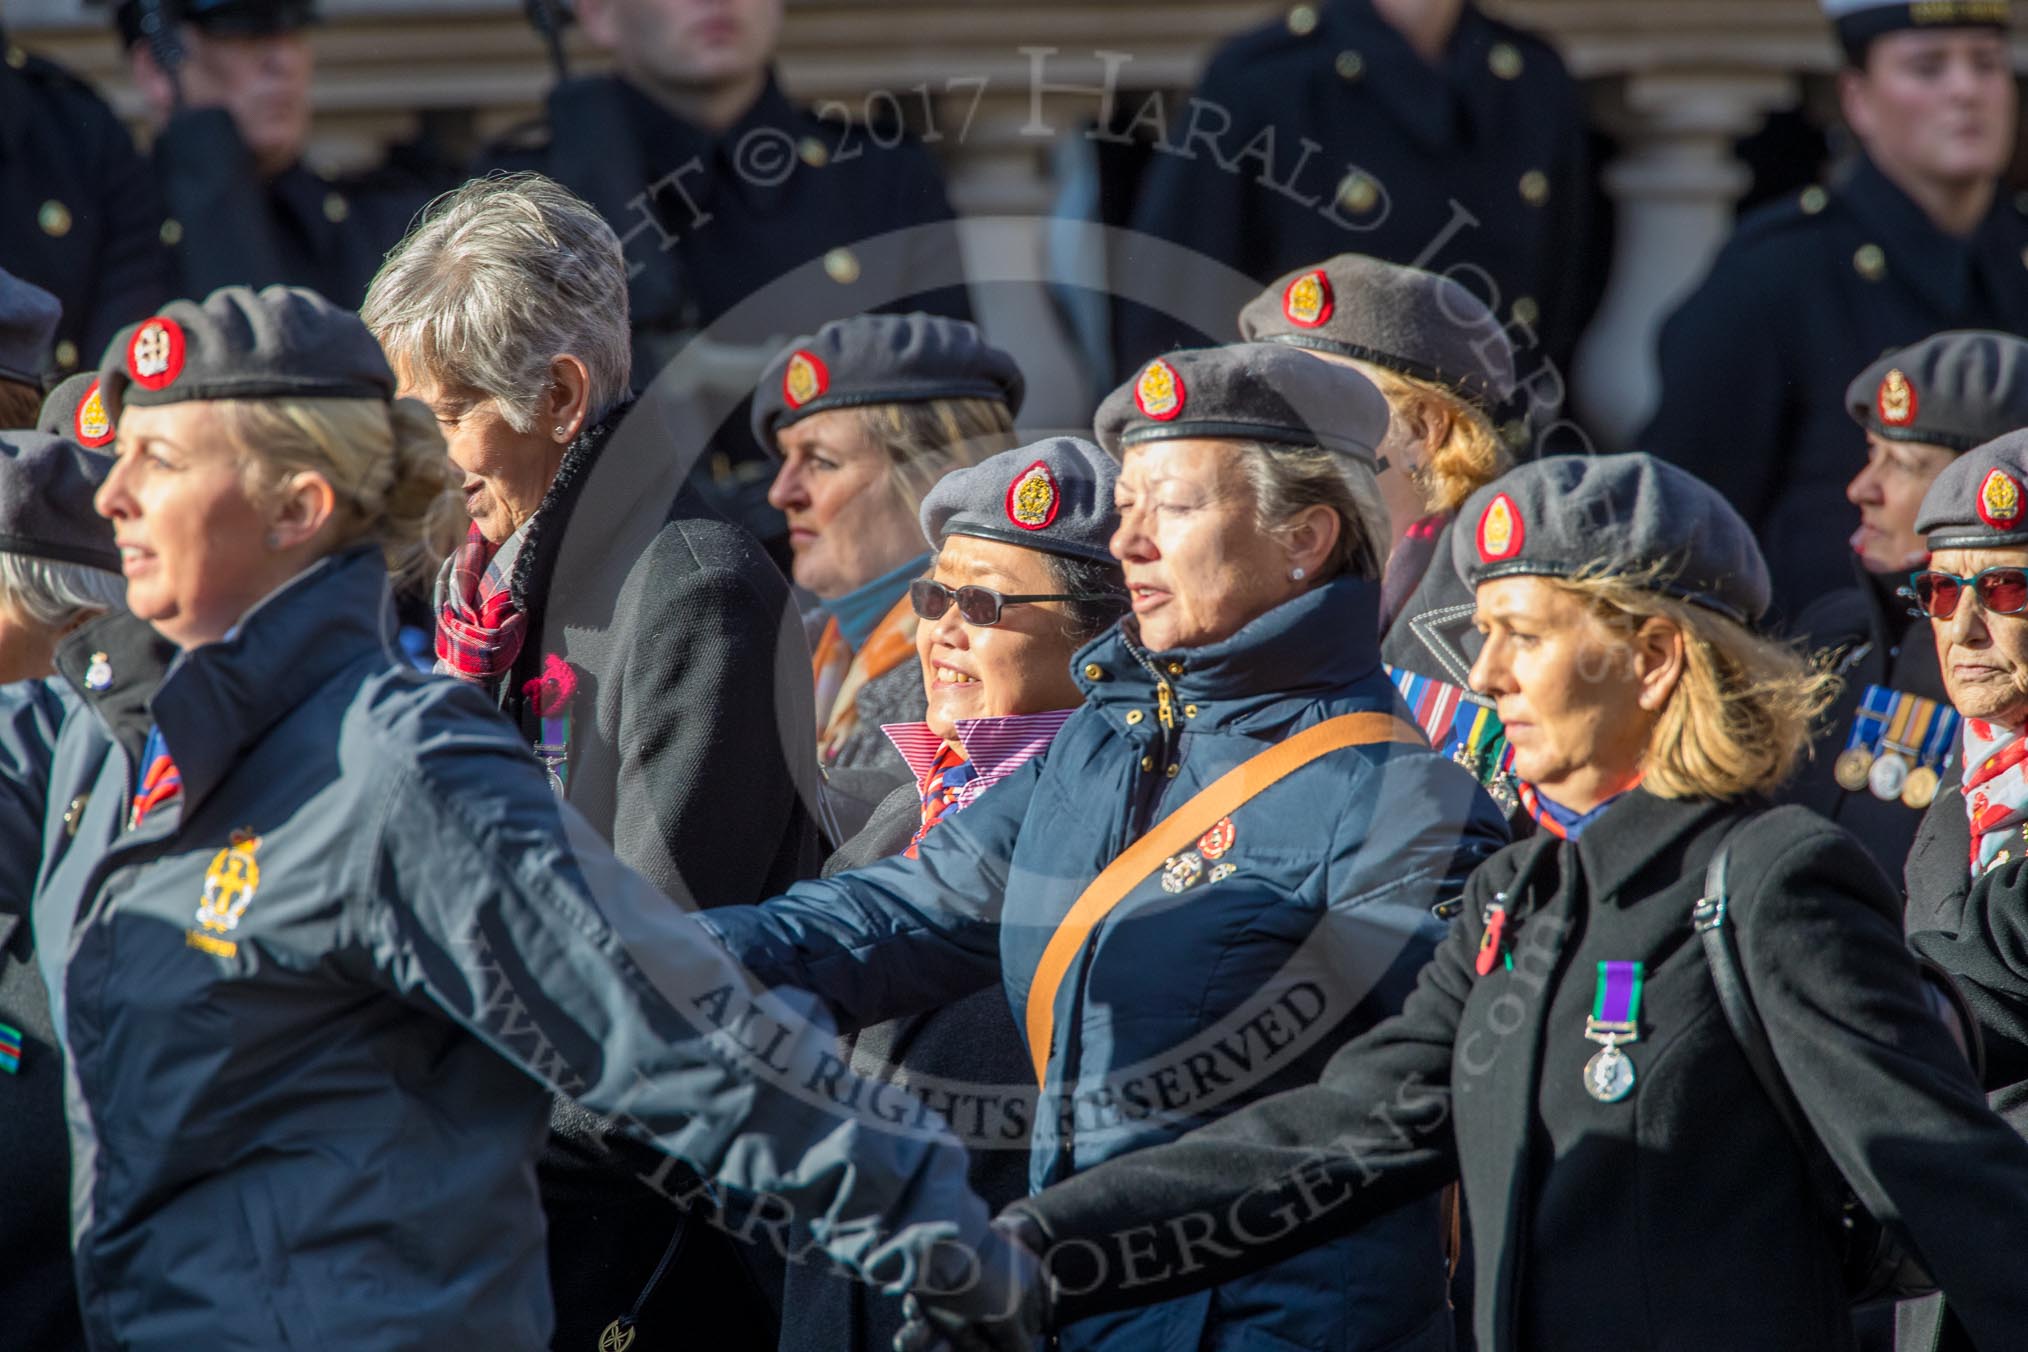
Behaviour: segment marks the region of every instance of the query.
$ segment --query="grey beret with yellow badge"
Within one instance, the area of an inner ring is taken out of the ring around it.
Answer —
[[[99,396],[108,419],[117,422],[125,407],[146,407],[201,400],[277,398],[354,398],[390,401],[397,384],[380,346],[356,314],[340,308],[308,289],[272,285],[258,292],[244,286],[219,288],[202,302],[175,300],[157,314],[123,329],[108,348],[99,370]]]
[[[119,573],[121,566],[110,521],[97,513],[93,501],[112,463],[106,456],[86,450],[68,440],[32,431],[0,431],[0,552]]]
[[[1881,357],[1851,382],[1845,398],[1854,421],[1886,440],[1937,445],[1961,453],[2028,424],[2028,341],[2000,331],[1945,331]]]
[[[774,358],[763,373],[752,400],[751,431],[759,445],[772,449],[777,432],[804,418],[830,409],[963,398],[994,399],[1018,414],[1025,392],[1025,380],[1013,357],[988,343],[979,327],[966,321],[921,313],[861,315],[829,322],[812,335],[797,339]]]
[[[68,438],[89,449],[104,449],[114,440],[116,428],[99,397],[99,378],[95,372],[81,372],[67,378],[54,387],[44,399],[37,420],[37,430],[49,435]]]
[[[1956,28],[1986,28],[2004,30],[2012,24],[2009,0],[1821,0],[1850,64],[1863,67],[1872,42],[1883,35],[1901,31],[1932,31]]]
[[[932,548],[954,535],[980,538],[1048,553],[1107,563],[1115,562],[1108,547],[1119,521],[1113,498],[1119,467],[1098,445],[1075,437],[1056,437],[996,454],[978,464],[948,473],[933,486],[922,502],[919,521]]]
[[[1471,586],[1511,575],[1570,578],[1597,572],[1643,579],[1656,591],[1701,605],[1745,625],[1757,622],[1770,606],[1770,576],[1751,529],[1721,494],[1691,474],[1645,453],[1599,456],[1561,455],[1522,465],[1475,492],[1465,503],[1452,536],[1453,564]]]
[[[1436,383],[1494,417],[1516,392],[1513,344],[1491,311],[1464,286],[1444,276],[1358,254],[1342,254],[1323,263],[1284,275],[1241,310],[1239,324],[1245,340],[1274,342],[1371,363],[1409,377]]]
[[[1925,493],[1915,526],[1930,550],[2000,548],[2028,545],[2028,466],[2028,430],[2016,430],[1972,449],[1944,468]]]

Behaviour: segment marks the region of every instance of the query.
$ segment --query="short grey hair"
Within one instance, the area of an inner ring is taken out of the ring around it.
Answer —
[[[1339,537],[1331,558],[1326,562],[1318,580],[1340,575],[1378,581],[1391,546],[1391,523],[1372,470],[1346,456],[1311,446],[1250,442],[1244,462],[1255,496],[1256,525],[1265,534],[1279,534],[1293,515],[1313,505],[1326,505],[1340,517]]]
[[[8,552],[0,554],[0,603],[5,603],[31,622],[60,629],[91,615],[125,608],[125,577],[98,568]]]
[[[488,397],[512,428],[526,433],[550,384],[549,366],[557,355],[575,355],[589,370],[591,418],[601,417],[628,397],[631,361],[626,264],[619,239],[593,206],[541,174],[522,173],[478,178],[436,199],[390,255],[370,286],[361,314],[399,372]]]

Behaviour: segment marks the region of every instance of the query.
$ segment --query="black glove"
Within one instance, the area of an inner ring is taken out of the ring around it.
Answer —
[[[941,1263],[923,1276],[904,1302],[904,1323],[893,1342],[894,1352],[1035,1352],[1049,1326],[1049,1285],[1040,1256],[1046,1243],[1036,1222],[1019,1212],[1008,1212],[995,1219],[977,1253],[961,1263]]]

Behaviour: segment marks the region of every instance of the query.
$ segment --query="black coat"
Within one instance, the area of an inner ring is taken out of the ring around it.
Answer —
[[[1722,1015],[1690,918],[1709,858],[1730,835],[1732,918],[1745,972],[1786,1077],[1842,1171],[1875,1212],[1900,1216],[1921,1255],[1994,1349],[2014,1346],[2028,1315],[2017,1259],[2028,1244],[2028,1146],[1988,1110],[1954,1045],[1927,1009],[1888,882],[1848,835],[1808,813],[1663,800],[1636,789],[1572,844],[1542,836],[1499,853],[1472,876],[1463,915],[1399,1015],[1339,1051],[1317,1084],[1262,1100],[1186,1137],[1090,1169],[1021,1204],[1054,1240],[1089,1239],[1102,1247],[1065,1251],[1059,1272],[1072,1290],[1091,1284],[1094,1251],[1111,1260],[1095,1294],[1067,1300],[1069,1318],[1096,1306],[1162,1299],[1329,1237],[1462,1175],[1478,1263],[1476,1305],[1479,1352],[1559,1352],[1572,1348],[1755,1352],[1850,1348],[1853,1339],[1830,1224],[1814,1204],[1802,1159],[1753,1077]],[[1598,1103],[1582,1087],[1597,961],[1640,960],[1648,965],[1634,1088],[1619,1104]],[[1489,901],[1511,906],[1504,963],[1474,974]]]
[[[923,1091],[963,1132],[977,1129],[985,1119],[970,1120],[961,1106],[937,1094],[935,1080],[978,1086],[1023,1086],[1033,1074],[1003,990],[996,987],[967,995],[933,1011],[871,1025],[846,1038],[853,1068],[869,1079],[905,1085],[927,1078]],[[900,1298],[882,1295],[863,1284],[813,1264],[789,1266],[783,1296],[784,1313],[780,1352],[887,1352],[902,1323]],[[826,861],[822,875],[828,877],[904,852],[920,823],[921,795],[913,783],[898,788],[876,807],[865,827]],[[1027,1132],[1002,1114],[995,1115],[1000,1127],[989,1150],[972,1143],[971,1187],[991,1208],[1003,1208],[1027,1193]]]
[[[1350,251],[1455,274],[1509,323],[1523,380],[1539,375],[1547,359],[1564,373],[1603,279],[1599,213],[1582,94],[1552,46],[1466,3],[1444,56],[1431,68],[1366,0],[1325,0],[1308,32],[1280,18],[1234,39],[1215,54],[1189,104],[1154,105],[1138,93],[1120,96],[1120,112],[1159,141],[1131,219],[1134,230],[1176,243],[1266,285],[1283,273]],[[1131,250],[1121,261],[1120,296],[1173,297],[1174,315],[1132,304],[1121,310],[1117,348],[1122,371],[1171,347],[1232,340],[1234,313],[1250,295],[1229,296],[1201,315],[1189,309],[1191,291],[1209,298],[1209,281],[1178,294],[1171,260]],[[1373,184],[1366,197],[1340,198],[1341,186],[1356,173]],[[1542,393],[1557,398],[1563,377],[1543,375]]]
[[[2023,847],[2013,849],[2013,861],[1972,880],[1969,869],[1971,834],[1962,789],[1955,784],[1939,795],[1924,817],[1904,875],[1908,897],[1906,924],[1912,946],[1950,972],[1979,1019],[1986,1055],[1986,1084],[1992,1104],[2018,1131],[2028,1134],[2028,964],[2021,944],[2028,935],[2028,871],[2023,871]],[[1899,1346],[1910,1352],[1960,1352],[1973,1346],[1963,1331],[1954,1300],[1948,1317],[1937,1299],[1902,1308]]]
[[[631,513],[617,519],[602,466],[617,472],[668,452],[646,416],[626,424],[626,407],[588,429],[571,447],[532,522],[510,584],[528,629],[521,655],[501,687],[501,707],[533,746],[541,723],[522,691],[550,652],[566,658],[580,679],[572,710],[567,796],[628,864],[684,904],[758,901],[817,871],[816,832],[807,804],[815,783],[809,661],[787,584],[748,534],[708,515],[688,493],[662,511],[628,485],[616,491]],[[713,1348],[772,1347],[774,1315],[770,1297],[730,1237],[684,1216],[637,1180],[666,1173],[661,1156],[608,1135],[602,1120],[560,1099],[541,1171],[560,1349],[594,1349],[601,1329],[633,1308],[679,1228],[685,1229],[681,1252],[643,1310],[638,1335],[647,1347],[690,1336]]]
[[[1866,443],[1843,404],[1848,383],[1884,352],[1950,328],[2028,332],[2028,220],[2004,191],[1972,237],[1958,241],[1937,230],[1919,208],[1862,156],[1835,182],[1754,212],[1742,220],[1704,281],[1666,322],[1659,339],[1661,401],[1639,445],[1691,471],[1725,494],[1751,525],[1767,554],[1779,608],[1793,618],[1816,597],[1847,584],[1848,537],[1859,521],[1844,487],[1865,463]]]
[[[327,179],[300,162],[264,181],[227,110],[201,107],[176,113],[155,141],[152,152],[156,176],[175,227],[178,294],[201,298],[221,286],[285,284],[313,289],[343,308],[357,308],[388,251],[401,240],[415,216],[434,196],[457,183],[456,173],[415,160],[392,161],[369,173]]]
[[[863,312],[923,310],[968,319],[971,314],[955,232],[949,228],[882,241],[889,232],[950,221],[953,216],[939,169],[922,145],[896,125],[847,125],[835,103],[813,111],[792,105],[771,77],[758,101],[731,127],[717,136],[677,117],[622,79],[601,75],[568,80],[551,89],[542,121],[517,129],[482,153],[473,171],[538,171],[559,181],[597,208],[620,236],[629,266],[635,388],[643,393],[674,356],[700,337],[709,345],[683,379],[714,412],[709,483],[727,515],[765,540],[782,533],[781,518],[764,501],[774,463],[759,456],[747,428],[746,400],[767,362],[788,342],[828,321]],[[806,264],[810,270],[751,306],[744,302]]]
[[[56,367],[63,373],[94,367],[119,327],[156,311],[172,294],[171,259],[163,244],[164,208],[155,184],[125,127],[97,94],[61,67],[7,44],[5,65],[0,65],[0,267],[55,294],[64,307],[55,342]]]
[[[1859,584],[1826,595],[1804,612],[1796,627],[1810,650],[1831,652],[1844,687],[1818,728],[1810,759],[1783,792],[1784,801],[1799,803],[1847,828],[1867,849],[1891,879],[1901,877],[1924,812],[1896,800],[1882,801],[1865,788],[1853,792],[1842,789],[1834,776],[1835,760],[1845,748],[1867,687],[1875,684],[1949,705],[1928,621],[1908,616],[1908,602],[1889,594],[1901,581],[1899,576],[1876,580],[1862,573]],[[1956,767],[1955,751],[1948,765]]]

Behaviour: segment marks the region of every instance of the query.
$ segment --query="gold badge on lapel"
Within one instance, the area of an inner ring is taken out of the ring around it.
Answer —
[[[205,930],[223,934],[235,928],[258,890],[261,877],[256,855],[262,840],[247,830],[233,832],[231,843],[217,853],[206,872],[203,894],[195,916]]]

